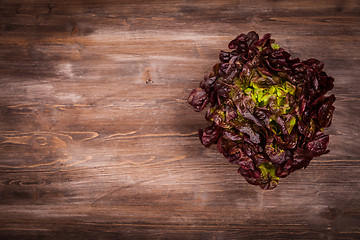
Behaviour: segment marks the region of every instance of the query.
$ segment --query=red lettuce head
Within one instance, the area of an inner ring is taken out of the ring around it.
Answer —
[[[219,56],[220,62],[214,65],[213,70],[210,74],[205,76],[199,87],[193,90],[190,95],[188,101],[196,111],[201,111],[209,104],[211,104],[204,117],[212,124],[203,130],[199,129],[199,136],[202,144],[206,147],[216,144],[219,151],[232,163],[239,165],[239,172],[249,183],[257,185],[264,189],[272,189],[276,187],[280,177],[285,177],[296,170],[307,167],[311,160],[329,152],[326,148],[330,137],[324,133],[324,129],[330,126],[333,114],[335,95],[325,96],[334,86],[334,79],[328,76],[323,70],[323,63],[315,59],[301,61],[297,58],[291,59],[291,55],[282,48],[267,34],[260,39],[257,33],[253,31],[246,34],[241,34],[229,43],[229,52],[221,51]]]

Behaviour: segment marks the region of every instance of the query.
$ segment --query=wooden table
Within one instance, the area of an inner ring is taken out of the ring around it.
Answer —
[[[113,0],[99,1],[1,0],[0,5],[0,92],[0,239],[360,239],[360,153],[359,146],[360,5],[358,1],[329,0],[287,1],[234,1],[226,0],[204,1],[117,1]],[[197,130],[208,125],[202,113],[195,113],[186,101],[189,94],[218,60],[218,54],[236,35],[252,30],[262,34],[270,32],[277,42],[296,57],[303,59],[317,58],[325,63],[325,71],[335,78],[336,109],[332,126],[326,131],[330,136],[330,153],[313,160],[308,168],[296,172],[281,180],[278,187],[269,192],[247,183],[215,148],[203,148],[197,136]]]

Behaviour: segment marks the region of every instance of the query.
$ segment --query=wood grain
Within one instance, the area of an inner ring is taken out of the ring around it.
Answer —
[[[113,1],[91,1],[1,0],[0,6],[0,239],[295,239],[360,239],[360,151],[359,131],[360,94],[358,80],[360,73],[360,3],[354,0],[284,1],[257,0],[253,1],[228,0],[202,1]],[[188,95],[217,61],[218,54],[237,34],[251,30],[264,34],[270,32],[280,45],[300,59],[317,58],[324,62],[326,72],[335,78],[336,109],[332,127],[326,131],[330,134],[329,154],[313,160],[309,167],[281,180],[279,185],[274,191],[264,191],[247,183],[236,171],[236,166],[229,164],[213,147],[204,149],[197,138],[197,129],[207,125],[202,113],[195,113],[186,102]]]

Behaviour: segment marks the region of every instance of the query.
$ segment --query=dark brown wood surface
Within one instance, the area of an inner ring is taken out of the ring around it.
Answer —
[[[73,0],[61,1],[31,0],[0,0],[0,239],[353,239],[360,238],[360,143],[359,139],[360,85],[360,2],[355,0],[281,1],[270,0],[242,1],[221,0],[209,1],[157,1]],[[296,172],[281,180],[277,188],[268,192],[247,183],[215,148],[203,148],[197,136],[197,129],[208,125],[202,113],[195,113],[186,101],[189,94],[218,60],[218,54],[237,34],[253,30],[263,35],[270,32],[280,45],[300,59],[317,58],[325,63],[325,71],[335,78],[336,109],[332,127],[326,131],[330,135],[329,154],[314,159],[308,168]]]

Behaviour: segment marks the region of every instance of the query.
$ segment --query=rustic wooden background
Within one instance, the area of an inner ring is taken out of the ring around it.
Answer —
[[[281,239],[360,239],[360,165],[359,132],[360,92],[359,87],[360,65],[360,2],[356,0],[317,0],[296,1],[276,0],[239,1],[232,0],[200,1],[84,0],[51,1],[47,0],[0,0],[0,7],[0,235],[1,239]],[[198,128],[208,126],[203,113],[195,113],[186,101],[190,92],[218,60],[218,54],[238,33],[252,31],[262,34],[270,32],[280,45],[301,59],[316,57],[325,63],[325,71],[335,78],[336,109],[332,126],[327,132],[331,135],[330,153],[312,161],[309,167],[281,180],[277,188],[272,191],[265,191],[256,186],[249,185],[236,171],[237,167],[228,163],[213,147],[206,149],[201,145],[196,135]]]

